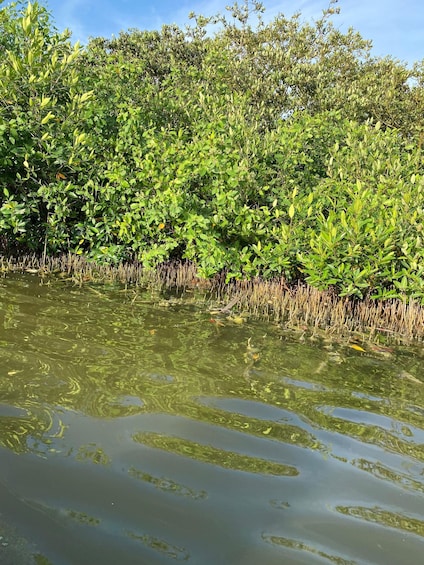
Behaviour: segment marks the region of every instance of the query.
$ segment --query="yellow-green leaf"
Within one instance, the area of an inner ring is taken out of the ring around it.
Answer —
[[[22,28],[26,34],[31,24],[31,17],[28,15],[22,19]]]
[[[50,110],[47,115],[41,120],[41,124],[43,125],[45,124],[51,119],[55,117],[53,113]]]
[[[86,101],[91,98],[94,92],[94,90],[92,90],[87,92],[86,92],[81,95],[80,101],[81,103]]]
[[[43,96],[41,100],[40,107],[40,108],[44,108],[50,102],[51,98],[52,97],[45,97]]]
[[[343,228],[347,229],[348,227],[348,225],[346,219],[346,215],[344,210],[342,210],[340,214],[340,222]]]
[[[85,141],[86,135],[85,133],[80,133],[82,134],[77,135],[74,141],[74,146],[76,146],[80,144]]]

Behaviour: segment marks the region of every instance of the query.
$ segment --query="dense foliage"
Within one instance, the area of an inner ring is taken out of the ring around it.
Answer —
[[[304,23],[299,15],[289,18],[280,15],[267,24],[262,18],[263,6],[255,1],[233,6],[227,15],[208,18],[192,14],[192,27],[165,26],[159,31],[130,30],[113,39],[93,38],[85,48],[72,44],[69,33],[57,33],[46,10],[38,3],[0,7],[0,228],[5,244],[48,254],[69,251],[112,262],[135,258],[148,267],[169,259],[193,259],[204,277],[226,270],[229,278],[284,275],[289,281],[301,279],[318,288],[334,287],[343,295],[386,297],[409,296],[424,301],[424,248],[423,243],[424,187],[422,144],[424,137],[424,61],[410,67],[389,57],[377,59],[371,55],[371,45],[353,30],[343,33],[331,22],[338,10],[335,0],[317,22]]]

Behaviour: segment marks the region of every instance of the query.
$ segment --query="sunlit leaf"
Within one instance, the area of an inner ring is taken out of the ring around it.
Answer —
[[[352,349],[357,350],[355,351],[365,352],[365,349],[364,349],[360,346],[356,344],[349,344],[349,347]]]

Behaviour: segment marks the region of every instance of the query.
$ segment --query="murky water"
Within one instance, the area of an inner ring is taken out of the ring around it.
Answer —
[[[221,322],[196,305],[148,304],[148,295],[135,297],[116,288],[77,288],[66,282],[40,286],[37,277],[14,276],[0,280],[0,564],[5,565],[150,565],[186,562],[195,565],[248,565],[349,564],[417,565],[424,553],[424,365],[420,349],[397,348],[394,352],[353,349],[346,343],[302,342],[270,324]]]

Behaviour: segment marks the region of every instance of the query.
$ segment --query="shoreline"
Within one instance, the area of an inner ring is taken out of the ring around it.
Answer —
[[[205,292],[205,303],[214,303],[216,307],[212,312],[219,315],[227,315],[236,312],[279,324],[288,329],[302,330],[313,334],[322,334],[347,336],[356,334],[364,341],[399,343],[424,341],[424,307],[412,300],[391,299],[387,300],[355,299],[338,296],[334,290],[319,290],[301,282],[288,284],[283,277],[266,280],[258,278],[225,282],[225,275],[218,275],[208,280],[198,277],[195,264],[188,262],[171,262],[162,264],[149,271],[136,262],[119,264],[115,266],[88,261],[83,255],[65,254],[54,257],[46,257],[34,255],[8,256],[0,254],[0,271],[4,276],[10,273],[28,273],[40,276],[42,280],[51,277],[65,278],[80,286],[89,283],[102,284],[115,283],[133,287],[154,288],[160,291],[175,291],[183,298],[186,293],[197,290]]]

